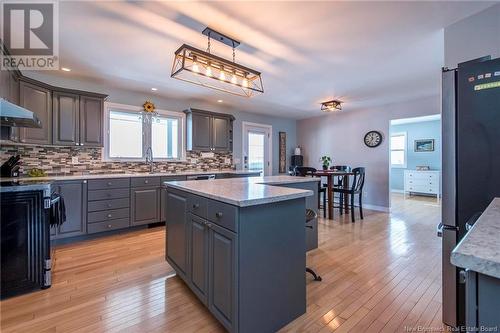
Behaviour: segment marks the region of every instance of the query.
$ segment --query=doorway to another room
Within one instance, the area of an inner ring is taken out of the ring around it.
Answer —
[[[390,199],[391,209],[398,209],[399,205],[418,204],[440,206],[441,190],[441,115],[435,115],[391,120],[390,127]]]
[[[243,168],[250,171],[259,171],[264,176],[272,175],[272,160],[271,162],[272,150],[271,140],[272,134],[272,126],[268,125],[246,122],[242,122],[243,138],[242,140],[243,146],[242,152]]]

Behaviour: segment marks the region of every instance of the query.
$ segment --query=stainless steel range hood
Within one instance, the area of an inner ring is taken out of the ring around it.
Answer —
[[[16,127],[20,127],[41,128],[42,126],[41,122],[38,118],[33,112],[12,103],[0,97],[0,122],[1,126]]]

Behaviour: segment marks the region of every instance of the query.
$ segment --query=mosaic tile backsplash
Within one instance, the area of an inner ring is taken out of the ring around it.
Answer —
[[[0,162],[3,163],[12,155],[21,155],[20,174],[21,176],[25,175],[31,169],[36,168],[44,170],[49,175],[70,175],[91,174],[116,173],[145,172],[149,172],[149,165],[144,162],[114,162],[102,161],[102,148],[68,147],[31,146],[15,145],[2,145],[0,148]],[[178,162],[167,162],[155,161],[154,166],[154,172],[204,171],[215,170],[232,169],[232,153],[211,153],[187,152],[186,161]],[[78,163],[72,163],[72,157],[78,157]]]

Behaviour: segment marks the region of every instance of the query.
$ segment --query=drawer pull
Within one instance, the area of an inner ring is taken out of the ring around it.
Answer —
[[[108,223],[107,228],[111,228],[112,226],[113,225],[109,224]]]
[[[223,214],[222,212],[218,212],[214,215],[218,218],[222,218]]]
[[[110,218],[112,217],[112,214],[108,214],[107,217]]]
[[[144,183],[147,184],[149,183],[148,180],[145,180]]]
[[[112,185],[112,182],[108,182],[107,185],[110,186]]]
[[[200,205],[197,203],[195,204],[193,204],[193,209],[195,209],[199,208]]]
[[[212,226],[212,223],[207,222],[205,225],[209,228],[213,227]]]
[[[112,206],[112,205],[108,203],[107,206],[109,208],[113,207]]]

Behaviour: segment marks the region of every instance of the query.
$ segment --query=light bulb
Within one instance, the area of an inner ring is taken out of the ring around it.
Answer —
[[[197,63],[195,62],[193,62],[192,68],[194,72],[199,72],[199,68]]]
[[[225,73],[222,71],[221,70],[219,77],[220,80],[224,81],[226,80]]]
[[[237,83],[237,79],[235,74],[233,74],[231,79],[231,83],[236,84]]]
[[[212,71],[210,66],[208,65],[206,69],[206,75],[208,76],[212,76]]]
[[[247,88],[248,86],[248,81],[245,77],[245,79],[243,79],[242,84],[243,87]]]

